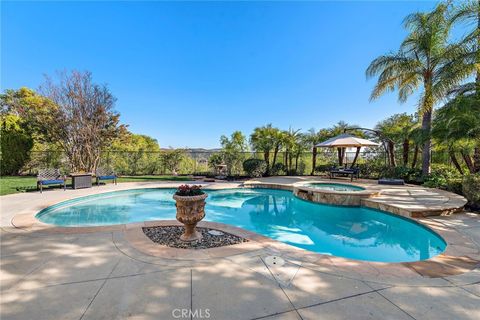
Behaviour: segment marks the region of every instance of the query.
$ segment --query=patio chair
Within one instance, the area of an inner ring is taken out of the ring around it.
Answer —
[[[116,186],[117,182],[117,176],[114,171],[113,169],[108,168],[98,167],[95,172],[97,186],[99,186],[100,182],[100,181],[113,180],[113,181]]]
[[[43,190],[43,186],[48,185],[63,185],[64,190],[66,190],[66,176],[61,174],[60,169],[54,168],[50,168],[48,169],[43,169],[39,170],[37,177],[37,190],[38,188],[42,194]]]
[[[343,175],[350,176],[352,182],[354,178],[359,179],[360,172],[359,168],[355,167],[351,168],[340,168],[332,167],[329,171],[329,175],[330,179],[334,178],[336,174],[337,175]]]

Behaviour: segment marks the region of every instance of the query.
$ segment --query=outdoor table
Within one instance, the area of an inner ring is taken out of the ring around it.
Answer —
[[[72,179],[72,188],[74,189],[87,188],[91,188],[92,186],[92,174],[90,173],[73,173],[69,175]]]

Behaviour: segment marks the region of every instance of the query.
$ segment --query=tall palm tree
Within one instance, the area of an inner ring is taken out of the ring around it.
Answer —
[[[271,124],[265,125],[267,126],[259,127],[255,128],[253,132],[250,137],[250,143],[252,147],[255,151],[263,153],[265,162],[266,162],[267,166],[266,174],[269,175],[270,173],[270,152],[275,148],[276,142],[276,137],[277,137],[276,133],[278,129],[273,128]]]
[[[378,76],[378,80],[371,94],[371,100],[376,99],[387,92],[398,90],[398,101],[404,103],[408,97],[420,88],[423,88],[419,104],[419,113],[422,118],[422,129],[425,138],[423,143],[422,156],[422,171],[424,175],[430,173],[431,141],[430,136],[433,110],[435,105],[444,98],[447,92],[468,76],[467,70],[459,70],[457,65],[450,62],[465,52],[464,46],[448,43],[450,23],[446,16],[447,6],[441,3],[431,13],[413,13],[405,18],[404,24],[409,33],[401,44],[398,52],[381,56],[372,61],[366,72],[368,78]]]

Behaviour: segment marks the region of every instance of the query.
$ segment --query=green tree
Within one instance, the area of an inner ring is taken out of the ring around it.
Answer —
[[[52,104],[53,103],[25,86],[17,90],[6,90],[0,97],[1,148],[2,167],[1,174],[18,174],[21,169],[26,165],[30,158],[31,152],[34,146],[39,144],[39,132],[34,125],[35,121],[33,121],[35,115],[43,113],[46,114]]]
[[[16,115],[12,114],[2,114],[0,117],[0,130],[1,158],[0,175],[17,175],[19,172],[29,159],[31,150],[33,146],[33,138],[27,127],[22,119]]]
[[[475,154],[475,150],[480,140],[480,100],[477,95],[472,94],[467,96],[458,96],[437,110],[433,124],[432,134],[435,139],[440,145],[445,146],[453,163],[459,172],[463,174],[463,170],[454,153],[459,151],[466,166],[470,173],[474,173],[479,172],[480,165],[477,158],[471,156],[472,152]]]
[[[391,91],[398,90],[398,99],[402,104],[411,95],[421,87],[423,88],[419,104],[419,113],[422,118],[422,129],[425,138],[422,153],[422,171],[425,176],[430,172],[431,140],[430,136],[431,130],[432,115],[435,104],[445,97],[446,93],[454,87],[468,75],[468,70],[460,70],[456,65],[451,63],[455,58],[462,55],[466,49],[462,46],[448,43],[450,23],[446,16],[447,6],[441,3],[433,11],[428,13],[416,12],[406,17],[404,24],[409,33],[402,43],[397,53],[384,55],[377,58],[371,63],[366,72],[368,78],[378,76],[378,81],[371,94],[371,100],[376,99],[385,93]]]
[[[224,135],[221,136],[220,141],[222,148],[222,152],[224,161],[227,166],[227,171],[229,176],[240,173],[242,168],[242,164],[244,159],[244,154],[247,150],[247,144],[245,136],[239,131],[236,131],[231,134],[230,138]]]
[[[277,143],[278,135],[278,129],[273,128],[271,124],[261,127],[256,127],[250,137],[250,143],[254,151],[263,153],[265,162],[267,163],[266,175],[270,175],[270,153],[275,147]]]
[[[475,81],[466,83],[459,86],[452,92],[455,96],[464,95],[462,96],[476,95],[476,98],[463,99],[462,104],[469,108],[464,104],[471,102],[476,103],[480,98],[480,0],[465,0],[467,1],[457,2],[453,8],[450,19],[453,24],[467,29],[466,35],[461,39],[460,44],[468,48],[464,56],[452,62],[460,66],[457,69],[470,71],[471,75],[475,75]],[[480,172],[480,141],[475,141],[474,146],[474,172]],[[477,105],[473,104],[469,107],[472,109]]]
[[[42,88],[42,93],[54,104],[45,112],[36,112],[34,118],[36,127],[46,142],[56,144],[64,151],[68,159],[71,171],[81,171],[94,172],[100,160],[101,151],[111,146],[112,142],[125,130],[125,126],[119,124],[120,115],[114,110],[115,98],[109,90],[107,86],[94,83],[90,72],[83,72],[73,71],[69,73],[59,73],[57,81],[47,78]]]
[[[416,122],[414,116],[404,113],[399,114],[395,114],[380,122],[376,125],[375,130],[380,131],[383,136],[389,138],[394,142],[393,147],[398,146],[402,146],[402,154],[403,166],[407,166],[409,163],[409,159],[410,147],[412,140],[412,132],[416,125]],[[391,158],[393,159],[392,164],[394,167],[396,163],[395,157],[395,149],[388,151],[392,153]]]
[[[179,174],[177,172],[180,166],[182,161],[186,158],[186,151],[183,149],[170,149],[172,150],[168,150],[162,151],[162,152],[160,156],[160,165],[171,173],[175,175]]]
[[[130,133],[125,133],[121,138],[114,141],[110,147],[111,151],[104,150],[104,156],[102,160],[106,162],[111,162],[115,168],[117,172],[133,175],[146,174],[154,174],[157,170],[159,166],[159,155],[160,147],[157,140],[148,136]],[[108,167],[111,163],[106,163]]]

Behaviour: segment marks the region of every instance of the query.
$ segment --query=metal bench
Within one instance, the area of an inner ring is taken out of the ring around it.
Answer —
[[[113,180],[113,181],[116,186],[117,182],[117,176],[114,171],[113,169],[100,167],[96,169],[95,173],[96,179],[96,183],[98,187],[101,181]]]
[[[63,185],[64,190],[66,190],[66,176],[61,174],[60,169],[52,168],[48,169],[43,169],[39,170],[39,172],[37,176],[37,190],[38,188],[42,194],[43,191],[43,186],[50,185]]]
[[[360,171],[358,168],[344,169],[340,169],[334,168],[329,170],[329,178],[332,179],[336,176],[334,175],[339,175],[350,176],[351,180],[352,182],[354,178],[359,179],[359,175]]]

